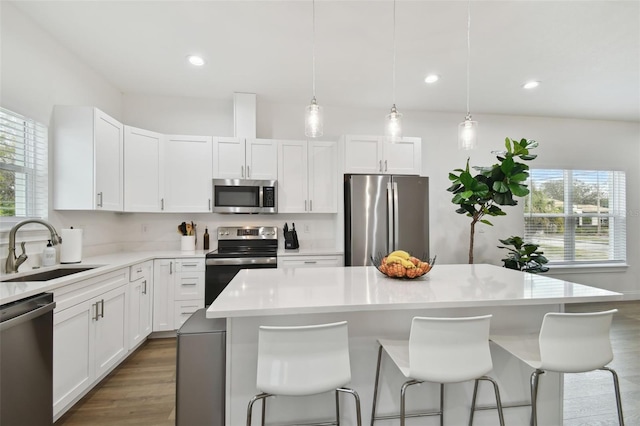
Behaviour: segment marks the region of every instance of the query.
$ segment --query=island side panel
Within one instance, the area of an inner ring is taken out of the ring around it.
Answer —
[[[352,382],[348,385],[360,394],[363,424],[369,424],[370,420],[377,352],[377,338],[408,338],[411,320],[415,316],[432,316],[455,317],[493,314],[491,331],[516,331],[525,333],[538,331],[545,313],[561,311],[562,305],[548,305],[497,307],[404,310],[242,317],[228,319],[227,338],[227,411],[226,426],[244,424],[248,401],[258,392],[255,388],[258,329],[260,325],[309,325],[347,320],[349,325]],[[270,399],[267,406],[267,423],[324,420],[334,415],[334,397],[332,392],[311,397],[297,398],[278,397]],[[498,380],[503,404],[529,402],[529,377],[532,370],[496,346],[491,344],[494,368],[490,375]],[[539,393],[539,423],[550,426],[562,424],[561,376],[557,374],[548,373],[543,376]],[[446,385],[445,390],[445,425],[468,424],[469,407],[473,390],[473,382]],[[383,356],[378,414],[399,413],[400,387],[405,379],[387,357]],[[439,385],[426,383],[408,391],[407,410],[438,407]],[[506,424],[529,424],[530,407],[505,409]],[[342,425],[355,425],[353,400],[348,396],[341,396]],[[474,426],[494,425],[498,422],[495,409],[476,412]],[[493,404],[493,392],[488,384],[480,384],[479,405]],[[254,405],[254,424],[259,425],[260,405]],[[398,424],[396,420],[376,423],[381,426]],[[429,424],[437,424],[436,418],[424,420]]]

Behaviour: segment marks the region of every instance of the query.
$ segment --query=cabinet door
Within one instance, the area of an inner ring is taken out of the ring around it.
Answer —
[[[383,167],[382,138],[377,136],[345,136],[345,173],[383,173]]]
[[[153,303],[153,331],[163,331],[174,330],[174,323],[173,319],[174,311],[174,263],[173,259],[162,259],[154,261]]]
[[[128,324],[127,296],[126,285],[124,285],[99,296],[96,300],[99,309],[98,316],[98,320],[94,322],[95,334],[95,377],[99,378],[107,372],[125,356],[128,350],[127,328]]]
[[[163,159],[164,173],[164,211],[173,212],[207,212],[211,211],[212,175],[212,138],[204,136],[167,136],[164,145],[161,155]]]
[[[129,342],[128,347],[130,350],[142,341],[141,322],[141,310],[143,286],[144,277],[129,284],[129,325],[128,340]]]
[[[383,141],[383,155],[384,159],[383,168],[384,173],[393,174],[416,175],[420,175],[422,162],[421,151],[421,138],[414,138],[406,137],[399,141],[393,142]]]
[[[241,179],[246,178],[245,163],[245,140],[240,138],[221,138],[213,139],[213,178]]]
[[[278,175],[277,162],[278,155],[277,146],[277,142],[273,140],[261,139],[247,139],[245,151],[246,153],[246,172],[247,178],[257,180],[276,180]]]
[[[124,146],[123,144],[124,128],[121,123],[99,110],[95,109],[95,141],[95,177],[96,199],[96,208],[101,210],[118,211],[123,211],[123,190],[124,186],[123,159]]]
[[[53,376],[53,410],[55,416],[92,384],[94,375],[94,343],[93,324],[96,313],[96,304],[92,301],[87,301],[55,313],[54,318]]]
[[[152,324],[153,314],[152,310],[153,286],[153,281],[151,276],[144,278],[142,285],[142,294],[140,302],[140,320],[139,322],[141,339],[144,339],[152,333]]]
[[[308,211],[311,213],[337,213],[338,204],[337,195],[337,142],[310,141],[308,145],[308,178],[309,206]]]
[[[125,126],[124,143],[124,168],[125,172],[124,191],[124,211],[131,212],[159,212],[161,208],[160,201],[162,192],[161,187],[162,183],[160,169],[160,149],[163,135],[157,133],[135,128],[130,126]]]
[[[307,141],[279,141],[278,146],[278,213],[303,213],[308,211],[307,159]]]

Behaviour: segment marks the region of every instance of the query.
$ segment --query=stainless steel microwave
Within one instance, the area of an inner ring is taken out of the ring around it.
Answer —
[[[212,211],[218,213],[277,213],[277,180],[256,180],[234,179],[213,179],[213,206]]]

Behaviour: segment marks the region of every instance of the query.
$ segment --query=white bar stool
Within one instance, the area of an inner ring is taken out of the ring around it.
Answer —
[[[530,424],[537,426],[537,408],[536,404],[539,380],[539,376],[546,371],[551,371],[561,373],[577,373],[598,370],[609,371],[613,377],[617,407],[619,424],[624,425],[618,377],[614,370],[605,366],[614,359],[609,334],[613,315],[617,309],[607,311],[590,313],[547,313],[544,317],[539,334],[529,335],[491,335],[489,339],[534,369],[530,379],[532,412]]]
[[[493,369],[488,339],[491,315],[459,318],[439,318],[413,317],[409,341],[402,341],[379,339],[379,347],[372,408],[371,425],[373,426],[375,420],[383,420],[400,418],[400,425],[405,426],[405,417],[415,417],[440,415],[440,425],[444,425],[444,384],[475,380],[474,390],[470,413],[469,426],[473,423],[479,380],[489,381],[493,384],[500,424],[504,426],[504,422],[498,384],[491,378],[484,375]],[[401,386],[400,415],[375,416],[382,354],[383,349],[408,380]],[[405,414],[405,395],[407,387],[424,382],[440,383],[440,404],[439,411],[424,412],[412,414]]]
[[[253,404],[258,400],[262,400],[262,410],[261,425],[265,425],[266,399],[270,396],[305,396],[318,394],[334,390],[336,405],[336,422],[322,424],[340,424],[339,392],[350,393],[355,399],[357,426],[361,425],[360,399],[357,392],[344,386],[351,381],[351,376],[347,321],[335,323],[307,326],[282,327],[260,326],[259,333],[257,371],[257,388],[260,393],[252,398],[247,409],[247,426],[251,426]]]

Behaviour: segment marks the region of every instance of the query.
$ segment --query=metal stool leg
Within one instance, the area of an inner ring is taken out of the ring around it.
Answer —
[[[374,389],[372,407],[372,412],[370,425],[373,426],[375,420],[377,400],[378,392],[378,388],[380,372],[381,362],[383,348],[380,344],[379,348],[377,362],[376,372],[374,385]]]
[[[265,393],[260,393],[262,394],[255,395],[250,401],[248,405],[247,412],[247,426],[251,426],[252,422],[252,413],[253,405],[257,400],[262,400],[262,415],[261,424],[264,425],[266,398],[272,395]]]
[[[544,374],[544,370],[536,369],[531,375],[531,404],[532,408],[531,419],[531,423],[530,421],[531,426],[537,426],[537,397],[539,381],[539,375]]]
[[[476,404],[476,400],[478,387],[479,379],[475,379],[474,384],[474,389],[472,399],[469,422],[469,426],[472,426]]]
[[[356,413],[357,426],[361,426],[362,421],[361,420],[361,414],[360,399],[358,394],[355,390],[348,388],[340,388],[336,389],[336,401],[337,399],[338,392],[343,392],[351,394],[354,398],[355,399]],[[339,423],[339,418],[338,421]]]
[[[440,426],[444,426],[444,384],[440,384]]]
[[[405,398],[406,390],[409,386],[422,383],[422,381],[415,380],[411,380],[404,383],[401,388],[401,394],[400,417],[400,426],[405,426],[405,417],[406,413],[405,408]]]
[[[622,408],[621,397],[619,386],[619,380],[616,371],[608,367],[604,367],[599,370],[609,371],[612,374],[613,378],[616,398],[618,417],[619,422],[620,426],[624,426],[624,421]]]

